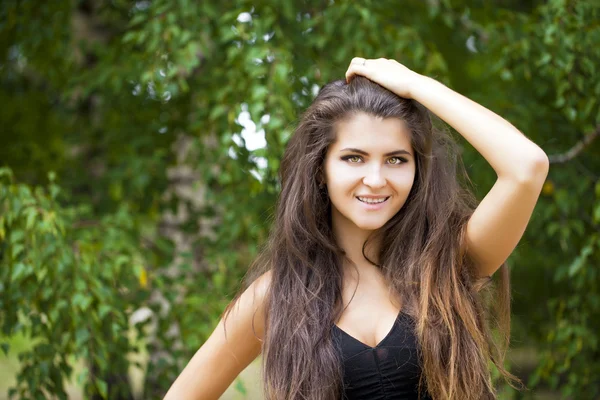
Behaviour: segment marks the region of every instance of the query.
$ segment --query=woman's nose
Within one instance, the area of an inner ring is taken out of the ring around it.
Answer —
[[[363,179],[363,183],[368,186],[375,188],[380,188],[385,186],[386,182],[385,177],[383,176],[379,167],[375,167],[371,169]]]

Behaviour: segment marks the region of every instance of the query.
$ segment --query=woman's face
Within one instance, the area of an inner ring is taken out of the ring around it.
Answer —
[[[352,224],[361,229],[370,231],[380,228],[399,211],[404,204],[413,185],[415,174],[415,161],[410,132],[401,120],[393,118],[384,119],[363,113],[358,113],[336,124],[336,141],[329,146],[324,163],[325,181],[332,206],[332,217],[334,228],[352,228]]]

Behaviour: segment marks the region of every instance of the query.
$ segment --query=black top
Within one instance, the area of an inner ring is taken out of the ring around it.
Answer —
[[[333,326],[334,339],[341,350],[344,369],[344,387],[342,400],[419,400],[418,385],[421,372],[420,362],[417,350],[416,338],[413,332],[414,322],[407,314],[400,312],[392,328],[385,338],[375,347],[368,346],[348,334],[336,325]],[[432,400],[428,393],[423,393],[421,400]]]

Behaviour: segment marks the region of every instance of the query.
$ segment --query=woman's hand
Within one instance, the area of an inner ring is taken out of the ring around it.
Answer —
[[[354,57],[346,73],[346,81],[349,82],[355,74],[363,76],[393,92],[401,97],[408,98],[412,98],[411,89],[423,76],[409,69],[395,60],[382,58],[376,59],[366,59],[359,57]]]

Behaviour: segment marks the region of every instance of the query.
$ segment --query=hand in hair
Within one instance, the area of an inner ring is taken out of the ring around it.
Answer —
[[[359,57],[352,58],[352,60],[346,72],[346,82],[350,82],[354,75],[361,75],[393,92],[399,96],[405,98],[412,98],[411,90],[414,84],[423,76],[411,70],[395,60],[382,58],[376,59],[366,59]]]

